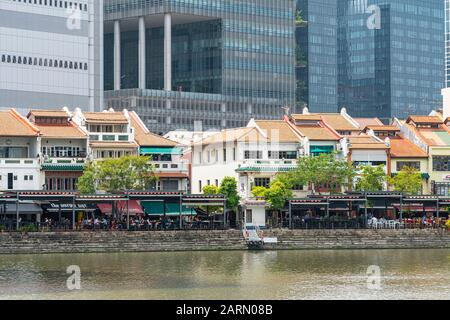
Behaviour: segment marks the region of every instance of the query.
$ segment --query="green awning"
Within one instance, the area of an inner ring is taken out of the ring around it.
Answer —
[[[84,164],[47,164],[43,163],[41,168],[45,171],[83,171],[84,169]]]
[[[310,153],[314,154],[321,153],[326,153],[328,154],[333,152],[334,150],[334,146],[310,146]]]
[[[166,203],[165,206],[163,201],[141,201],[141,204],[144,209],[144,211],[147,215],[160,216],[164,216],[164,208],[166,215],[172,216],[176,216],[180,214],[179,209],[179,203]],[[182,206],[182,215],[197,215],[196,211],[192,208],[189,208],[185,206]]]
[[[267,166],[269,167],[261,166],[251,166],[249,167],[241,167],[237,169],[236,168],[236,172],[268,172],[273,173],[284,172],[288,172],[292,171],[297,167],[295,166],[272,166],[274,167]]]
[[[139,150],[142,155],[161,154],[181,155],[183,152],[182,148],[176,148],[168,147],[170,148],[158,147],[143,147]]]

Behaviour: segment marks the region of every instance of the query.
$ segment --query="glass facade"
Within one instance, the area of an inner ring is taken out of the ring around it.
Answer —
[[[339,107],[347,107],[349,113],[356,117],[378,117],[386,119],[393,117],[404,118],[411,114],[428,114],[431,110],[439,108],[442,104],[440,91],[444,86],[444,1],[437,0],[339,0],[338,16],[339,20],[338,45],[338,77]]]
[[[446,88],[450,87],[450,0],[445,0],[445,53],[446,81]]]
[[[296,30],[297,52],[296,74],[297,80],[297,110],[306,104],[312,112],[335,112],[338,110],[337,91],[337,5],[336,0],[297,0],[297,17],[300,16],[304,23],[297,23]]]
[[[294,22],[295,0],[272,1],[268,0],[207,0],[149,0],[143,1],[121,0],[105,0],[105,103],[108,108],[134,108],[153,130],[161,132],[179,128],[193,129],[194,120],[203,120],[204,129],[245,125],[250,118],[279,119],[283,114],[282,107],[295,107],[295,27]],[[172,13],[172,92],[164,92],[164,36],[163,13]],[[138,51],[139,36],[137,18],[146,16],[146,90],[138,89]],[[121,22],[121,90],[114,92],[114,37],[112,25],[117,19]]]

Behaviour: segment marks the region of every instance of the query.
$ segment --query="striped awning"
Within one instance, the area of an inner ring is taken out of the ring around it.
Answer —
[[[238,172],[289,172],[295,170],[296,166],[249,166],[247,167],[241,167],[236,170]]]
[[[42,164],[42,170],[47,171],[83,171],[84,169],[84,164]]]
[[[176,148],[171,147],[169,148],[159,147],[142,147],[140,150],[141,155],[162,154],[180,155],[184,152],[182,152],[182,148]]]

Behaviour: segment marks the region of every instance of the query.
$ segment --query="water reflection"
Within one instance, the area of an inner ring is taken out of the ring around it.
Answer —
[[[0,255],[0,298],[39,299],[94,299],[300,299],[446,299],[450,293],[450,250],[357,250],[347,251],[332,250],[328,251],[204,252],[150,253],[47,255]],[[82,272],[82,291],[69,292],[66,287],[66,268],[70,265],[79,265]],[[382,291],[368,290],[366,270],[369,265],[379,265],[382,273]]]

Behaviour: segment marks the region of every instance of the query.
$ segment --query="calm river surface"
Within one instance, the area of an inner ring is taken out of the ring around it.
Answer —
[[[346,251],[211,252],[144,253],[98,254],[0,255],[0,299],[447,299],[450,295],[450,250],[354,250]],[[66,285],[66,267],[77,264],[81,270],[81,290],[69,291]],[[374,264],[381,268],[381,290],[369,290],[367,282],[367,268]]]

